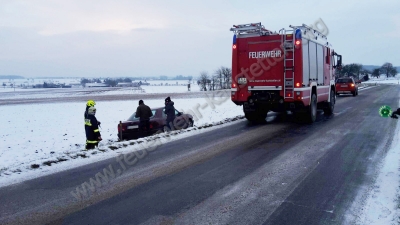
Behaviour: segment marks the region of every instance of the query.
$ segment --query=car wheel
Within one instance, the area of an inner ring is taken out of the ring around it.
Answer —
[[[354,98],[356,95],[356,91],[352,92],[353,96]]]
[[[163,127],[163,132],[169,132],[170,131],[168,127],[166,126]]]
[[[194,124],[192,119],[189,119],[188,126],[189,127],[193,127]]]

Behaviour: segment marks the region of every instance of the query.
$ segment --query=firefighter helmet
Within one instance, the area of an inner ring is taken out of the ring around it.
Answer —
[[[94,107],[96,104],[94,100],[88,100],[87,102],[87,106],[92,107]]]
[[[96,113],[96,108],[94,107],[90,107],[88,110],[88,114],[91,115],[95,115]]]

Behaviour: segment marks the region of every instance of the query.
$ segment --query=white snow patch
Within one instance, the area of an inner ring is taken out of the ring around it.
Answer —
[[[387,77],[386,75],[382,75],[378,78],[374,77],[371,78],[367,81],[361,82],[364,84],[375,84],[373,83],[380,84],[400,84],[400,74],[398,74],[394,77]]]

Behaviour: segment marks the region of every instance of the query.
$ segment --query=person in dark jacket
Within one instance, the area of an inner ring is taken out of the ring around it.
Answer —
[[[391,118],[398,119],[398,116],[395,115],[400,115],[400,108],[399,108],[391,114]]]
[[[149,106],[145,105],[143,101],[144,100],[139,100],[139,105],[137,108],[137,110],[135,116],[136,118],[140,118],[139,129],[139,138],[149,134],[150,130],[150,117],[154,116],[153,115],[152,111]]]
[[[86,143],[86,150],[93,149],[98,146],[98,143],[102,140],[101,135],[99,131],[99,123],[96,118],[95,116],[96,112],[96,108],[94,107],[89,107],[85,112],[85,123]]]
[[[174,103],[175,102],[171,101],[170,97],[167,97],[165,100],[165,105],[164,112],[167,116],[166,123],[167,128],[170,130],[174,129],[174,127],[173,123],[175,119],[175,112]]]

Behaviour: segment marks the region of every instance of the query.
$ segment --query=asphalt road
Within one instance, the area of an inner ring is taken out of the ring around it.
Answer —
[[[398,106],[399,86],[379,86],[363,91],[357,97],[347,96],[338,97],[334,115],[326,116],[321,112],[313,125],[303,124],[291,117],[272,113],[268,116],[266,124],[251,124],[244,120],[231,125],[173,142],[166,143],[145,155],[132,167],[113,159],[107,160],[18,184],[0,189],[0,224],[182,224],[350,224],[356,219],[357,210],[361,210],[362,202],[354,206],[357,197],[374,184],[375,176],[379,164],[384,157],[392,140],[396,123],[392,119],[379,117],[378,110],[382,105],[389,105],[393,107]],[[119,176],[91,190],[87,189],[87,194],[80,199],[76,198],[76,190],[97,173],[102,172],[104,168],[113,168]]]

